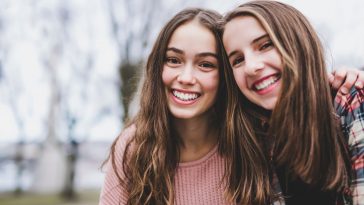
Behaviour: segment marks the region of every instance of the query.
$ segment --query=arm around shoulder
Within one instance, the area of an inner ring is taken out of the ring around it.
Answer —
[[[364,205],[364,89],[355,89],[354,87],[348,95],[344,95],[338,94],[335,99],[335,105],[337,113],[340,117],[342,128],[344,135],[347,139],[348,145],[352,168],[352,174],[351,189],[353,200],[353,205]]]

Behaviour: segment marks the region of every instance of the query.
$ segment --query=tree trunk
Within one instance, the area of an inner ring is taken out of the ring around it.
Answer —
[[[135,64],[131,64],[127,63],[121,65],[119,70],[122,83],[121,92],[123,106],[124,110],[124,114],[123,119],[124,122],[128,120],[130,116],[129,115],[129,105],[138,86],[138,82],[140,78],[141,63]]]

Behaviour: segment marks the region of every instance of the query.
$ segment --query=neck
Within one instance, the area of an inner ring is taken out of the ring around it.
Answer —
[[[264,122],[268,123],[271,117],[273,111],[272,110],[268,110],[253,103],[246,99],[245,99],[244,103],[245,109],[249,109],[247,111],[247,113],[252,119],[256,119],[262,122]]]
[[[174,125],[179,136],[181,140],[180,149],[180,161],[183,162],[193,161],[198,159],[204,156],[216,145],[217,141],[217,131],[212,124],[210,120],[206,117],[201,119],[174,119]]]

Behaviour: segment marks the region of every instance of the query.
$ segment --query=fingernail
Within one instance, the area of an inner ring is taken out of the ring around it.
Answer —
[[[344,88],[342,88],[340,89],[341,93],[346,94],[348,93],[348,89]]]
[[[363,83],[359,82],[356,82],[355,84],[356,88],[361,88],[359,89],[363,88]]]

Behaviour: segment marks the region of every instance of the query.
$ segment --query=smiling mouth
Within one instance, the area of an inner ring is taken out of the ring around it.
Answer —
[[[265,79],[253,84],[253,90],[258,91],[259,91],[263,90],[267,88],[278,81],[281,77],[281,75],[279,74],[274,74],[276,75],[272,75],[266,78]]]
[[[175,90],[172,90],[172,94],[177,98],[180,100],[185,101],[189,101],[194,100],[201,96],[201,94],[188,92],[187,94],[187,92],[183,92]]]

